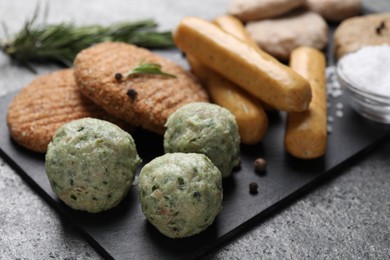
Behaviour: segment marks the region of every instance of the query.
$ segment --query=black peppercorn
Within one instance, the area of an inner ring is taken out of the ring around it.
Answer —
[[[385,22],[383,20],[376,28],[376,33],[379,35],[381,35],[383,30],[386,28]]]
[[[133,89],[128,89],[127,91],[127,95],[133,100],[135,100],[137,96],[138,93]]]
[[[123,77],[124,76],[120,73],[116,73],[115,75],[115,79],[118,81],[120,81]]]
[[[240,170],[241,169],[241,165],[242,163],[240,157],[237,163],[238,164],[234,166],[233,170],[236,171]]]
[[[249,190],[250,194],[257,194],[258,192],[258,184],[255,182],[251,182],[249,185]]]
[[[256,172],[263,172],[266,168],[266,164],[267,164],[265,159],[261,158],[259,158],[254,161],[254,167]]]

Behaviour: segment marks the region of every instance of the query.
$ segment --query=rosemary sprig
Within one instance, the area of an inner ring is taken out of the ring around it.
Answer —
[[[168,48],[174,46],[170,31],[160,32],[157,31],[157,24],[154,20],[150,19],[113,24],[108,26],[93,25],[87,26],[77,26],[71,23],[62,23],[48,26],[45,22],[37,24],[38,12],[38,7],[32,18],[26,22],[23,28],[12,38],[0,43],[0,49],[13,59],[18,61],[23,65],[34,71],[31,65],[31,61],[51,61],[58,62],[66,66],[72,66],[73,61],[78,52],[96,43],[108,41],[120,41],[129,43],[148,48]]]
[[[172,74],[165,72],[161,70],[162,66],[159,64],[155,63],[141,62],[141,63],[131,70],[127,72],[127,73],[123,76],[127,78],[133,76],[133,75],[148,74],[160,75],[173,78],[176,78],[176,76]]]

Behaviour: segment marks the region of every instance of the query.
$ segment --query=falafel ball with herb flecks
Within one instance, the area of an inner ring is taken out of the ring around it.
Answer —
[[[64,124],[57,130],[52,140],[49,144],[45,162],[46,172],[52,189],[63,202],[74,209],[95,213],[110,209],[118,204],[124,198],[132,184],[136,170],[141,161],[138,155],[134,141],[131,135],[112,123],[98,119],[88,118],[84,118]]]
[[[236,121],[234,116],[231,112],[224,108],[214,104],[202,102],[195,102],[183,106],[170,115],[165,125],[167,129],[164,136],[164,148],[166,153],[178,152],[191,153],[201,153],[207,155],[218,168],[221,172],[223,178],[230,176],[233,168],[239,165],[240,138]]]
[[[222,187],[222,180],[221,173],[208,157],[202,154],[190,153],[169,153],[154,159],[143,167],[138,178],[138,186],[139,198],[143,212],[150,223],[156,227],[161,233],[171,238],[179,238],[188,237],[200,233],[210,226],[221,209],[223,196]]]

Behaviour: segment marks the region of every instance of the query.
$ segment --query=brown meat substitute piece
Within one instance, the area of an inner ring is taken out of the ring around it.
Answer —
[[[351,17],[358,15],[362,12],[362,0],[325,0],[327,1],[321,0],[306,0],[306,5],[308,9],[317,13],[318,13],[328,21],[338,22]]]
[[[7,123],[11,137],[19,144],[31,150],[44,153],[56,130],[63,124],[79,118],[90,117],[98,118],[116,122],[116,120],[81,94],[75,82],[72,69],[65,69],[45,75],[39,76],[17,94],[11,103],[7,112]]]
[[[105,42],[84,50],[78,54],[75,60],[75,78],[82,93],[88,97],[111,114],[132,124],[154,132],[162,134],[165,130],[164,125],[169,115],[185,104],[198,101],[208,101],[207,93],[193,76],[178,65],[169,60],[142,48],[128,44],[115,42]],[[176,76],[175,78],[158,75],[138,75],[118,80],[114,77],[117,73],[126,74],[142,62],[161,64],[161,70]]]
[[[357,50],[362,47],[369,45],[375,45],[390,44],[390,13],[386,13],[382,14],[375,14],[350,18],[343,21],[336,29],[334,36],[335,55],[337,59],[339,59],[346,54]]]
[[[326,45],[328,41],[328,26],[326,22],[319,14],[309,11],[305,11],[299,10],[278,18],[255,21],[247,23],[246,28],[251,36],[258,44],[262,49],[278,59],[284,61],[288,60],[292,51],[296,48],[302,46],[307,46],[322,50]]]
[[[264,19],[274,18],[280,16],[289,12],[305,4],[305,0],[231,0],[228,7],[228,13],[239,18],[240,20],[245,22],[250,21],[254,21]]]

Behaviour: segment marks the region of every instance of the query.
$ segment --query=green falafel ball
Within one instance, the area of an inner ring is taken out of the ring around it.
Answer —
[[[112,123],[98,119],[88,118],[84,118],[64,124],[57,130],[52,140],[49,144],[45,159],[46,172],[52,189],[63,202],[74,209],[95,213],[109,209],[117,205],[124,198],[132,184],[136,170],[141,161],[138,155],[134,141],[131,135]]]
[[[164,136],[164,148],[166,153],[178,152],[189,153],[201,153],[207,155],[218,168],[221,172],[223,178],[230,176],[233,168],[239,164],[240,138],[236,121],[234,116],[231,112],[224,108],[214,104],[202,102],[195,102],[183,106],[169,116],[166,125],[167,129]]]
[[[138,180],[138,186],[139,198],[143,212],[149,222],[153,225],[163,234],[171,238],[179,238],[188,237],[200,233],[212,224],[215,218],[221,209],[223,196],[222,187],[222,179],[221,174],[217,167],[212,163],[208,157],[202,154],[188,153],[170,153],[156,158],[144,166],[141,171]]]

